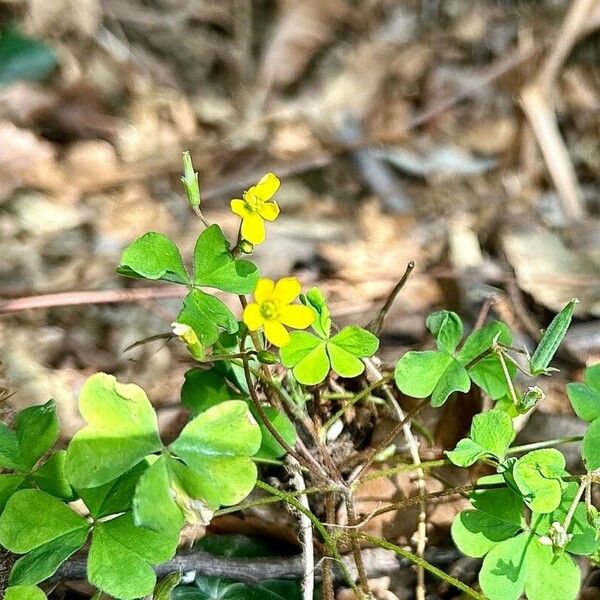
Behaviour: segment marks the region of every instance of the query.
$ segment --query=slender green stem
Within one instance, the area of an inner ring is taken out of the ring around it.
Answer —
[[[372,471],[362,478],[362,481],[368,481],[400,473],[414,471],[420,468],[424,470],[428,470],[453,464],[447,459],[440,459],[438,460],[425,461],[416,466],[414,463],[405,463],[392,467]]]
[[[508,370],[504,356],[504,352],[500,347],[496,352],[502,368],[504,376],[508,385],[511,397],[515,406],[519,404],[514,386],[513,385],[512,379]]]
[[[442,580],[458,589],[476,600],[486,600],[485,596],[457,579],[445,573],[424,559],[401,547],[376,537],[364,533],[360,533],[356,535],[362,538],[374,545],[394,552],[400,556],[423,568]]]
[[[547,448],[563,444],[578,442],[583,440],[583,436],[571,436],[569,437],[557,438],[513,447],[509,449],[507,453],[509,455],[527,452],[534,450]]]
[[[321,536],[326,547],[333,557],[338,562],[343,575],[347,582],[360,597],[360,594],[352,577],[335,543],[325,527],[313,513],[302,505],[294,495],[275,488],[259,480],[256,486],[286,502],[307,516]]]

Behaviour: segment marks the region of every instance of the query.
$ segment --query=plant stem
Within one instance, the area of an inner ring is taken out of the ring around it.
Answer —
[[[315,515],[301,504],[294,495],[275,488],[259,480],[258,479],[256,486],[288,503],[298,510],[306,515],[311,521],[316,530],[320,533],[324,543],[328,550],[338,563],[347,582],[354,591],[358,593],[357,587],[344,561],[335,544],[326,529]]]
[[[476,600],[487,600],[485,596],[453,577],[445,573],[422,558],[401,547],[370,535],[362,533],[357,534],[357,535],[374,545],[390,550],[402,557],[412,562],[416,565],[428,571],[437,577],[468,595]]]
[[[578,442],[583,440],[583,436],[572,436],[568,437],[558,438],[513,447],[508,450],[507,454],[511,455],[534,450],[546,448],[568,443]]]

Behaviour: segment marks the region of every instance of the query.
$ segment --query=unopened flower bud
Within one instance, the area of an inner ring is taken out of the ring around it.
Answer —
[[[280,362],[276,354],[272,352],[265,350],[260,350],[257,354],[257,358],[260,363],[265,364],[276,364]]]

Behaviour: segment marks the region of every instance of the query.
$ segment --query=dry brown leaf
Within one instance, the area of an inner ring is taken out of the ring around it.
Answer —
[[[509,262],[515,271],[520,288],[532,296],[540,304],[558,313],[573,296],[579,298],[580,302],[574,310],[577,315],[600,315],[600,269],[588,257],[568,248],[556,234],[535,226],[525,226],[521,228],[514,227],[502,233],[501,238],[503,248]]]
[[[340,22],[347,18],[350,9],[344,0],[287,0],[281,3],[279,15],[273,28],[274,34],[264,54],[260,68],[263,84],[267,91],[288,86],[297,80],[307,67],[312,59],[319,50],[333,39],[336,28]]]

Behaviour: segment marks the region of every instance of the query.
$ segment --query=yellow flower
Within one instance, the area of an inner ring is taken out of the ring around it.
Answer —
[[[247,305],[243,314],[243,321],[251,331],[255,331],[264,326],[265,337],[275,346],[282,347],[289,343],[290,337],[284,325],[292,328],[303,329],[309,326],[314,321],[314,315],[311,309],[303,305],[292,304],[301,291],[301,285],[296,277],[284,277],[276,283],[270,279],[260,278],[254,293],[255,302]]]
[[[234,213],[242,218],[241,237],[255,245],[263,242],[265,238],[265,231],[264,220],[274,221],[280,213],[279,206],[272,199],[280,185],[279,179],[272,173],[267,173],[256,185],[249,188],[243,195],[243,199],[231,199],[231,209]]]

